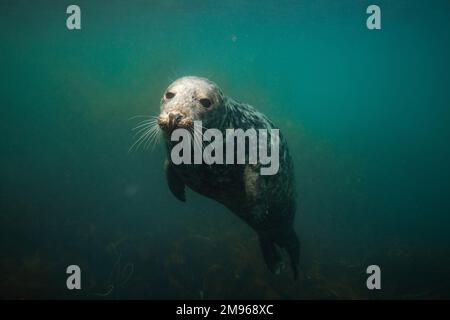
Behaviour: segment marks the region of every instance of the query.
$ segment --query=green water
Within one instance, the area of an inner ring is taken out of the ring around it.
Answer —
[[[450,6],[448,1],[375,1],[382,11],[382,30],[368,31],[366,9],[373,1],[177,1],[76,1],[82,12],[82,30],[68,31],[66,25],[68,1],[2,1],[0,5],[0,182],[0,298],[153,298],[238,298],[450,298],[450,154],[449,149],[450,125]],[[262,260],[255,234],[223,206],[190,191],[186,203],[177,202],[168,190],[162,169],[164,147],[128,153],[137,120],[128,120],[135,115],[157,115],[162,92],[174,79],[186,75],[206,76],[220,85],[226,95],[256,106],[277,124],[288,140],[295,165],[299,207],[294,225],[302,242],[301,280],[294,282],[288,271],[276,276],[269,273]],[[382,291],[369,291],[366,287],[366,266],[377,263],[382,269]],[[69,291],[66,287],[66,268],[73,263],[82,268],[82,291]]]

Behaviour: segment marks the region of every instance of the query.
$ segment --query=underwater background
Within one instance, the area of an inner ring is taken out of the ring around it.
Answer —
[[[146,1],[21,1],[1,0],[0,13],[0,299],[58,298],[69,299],[247,299],[413,299],[450,298],[450,45],[450,1],[347,1],[152,0]],[[216,82],[228,96],[255,106],[275,122],[287,139],[294,161],[298,193],[298,208],[295,227],[302,243],[300,280],[294,282],[289,269],[277,276],[270,273],[263,261],[255,233],[227,209],[215,202],[188,190],[186,203],[178,202],[168,190],[162,168],[165,154],[162,144],[146,150],[127,152],[135,139],[132,129],[141,119],[129,119],[137,115],[157,115],[164,90],[174,79],[186,75],[204,76]],[[66,266],[78,264],[82,271],[82,291],[66,289]],[[382,290],[369,291],[366,287],[366,268],[373,263],[381,267]],[[372,3],[381,7],[382,29],[370,31],[366,26],[366,8]],[[71,31],[66,28],[66,7],[71,4],[80,5],[82,29]]]

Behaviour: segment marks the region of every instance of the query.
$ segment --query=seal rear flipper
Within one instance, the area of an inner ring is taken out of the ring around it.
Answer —
[[[184,182],[180,179],[170,164],[168,160],[166,160],[165,165],[165,170],[167,182],[170,190],[175,197],[179,200],[183,202],[187,201],[186,200],[185,193],[185,186]]]
[[[281,247],[286,250],[289,256],[292,270],[293,271],[294,279],[297,279],[298,275],[299,264],[300,256],[300,244],[297,235],[292,227],[288,232],[288,233],[278,240],[277,239],[277,244]]]
[[[276,247],[275,243],[271,238],[262,236],[260,234],[259,238],[262,254],[266,264],[271,272],[278,274],[280,273],[284,266],[281,255],[278,248]]]

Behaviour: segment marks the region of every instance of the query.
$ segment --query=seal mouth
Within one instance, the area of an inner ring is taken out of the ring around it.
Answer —
[[[174,130],[181,128],[184,129],[189,129],[192,125],[192,121],[183,117],[183,116],[184,115],[171,113],[166,117],[159,116],[157,120],[158,125],[162,130],[165,133],[170,136]]]

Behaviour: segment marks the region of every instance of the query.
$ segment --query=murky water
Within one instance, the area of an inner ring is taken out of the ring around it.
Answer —
[[[80,1],[82,30],[69,31],[66,27],[66,3],[59,1],[1,1],[0,6],[0,146],[0,298],[152,298],[202,299],[219,298],[450,298],[450,193],[449,145],[450,127],[450,46],[449,3],[445,1],[376,1],[382,11],[382,30],[369,31],[366,27],[368,1],[154,1]],[[256,106],[277,124],[287,138],[294,159],[299,203],[295,227],[302,241],[301,280],[294,282],[289,271],[275,277],[264,265],[255,233],[220,204],[189,191],[186,204],[176,201],[167,188],[162,168],[165,155],[163,147],[128,153],[137,120],[128,120],[135,115],[157,115],[162,92],[174,79],[186,75],[206,76],[217,83],[227,95]],[[374,263],[382,267],[382,291],[369,291],[366,287],[366,267]],[[82,268],[82,291],[66,290],[66,268],[73,263]]]

